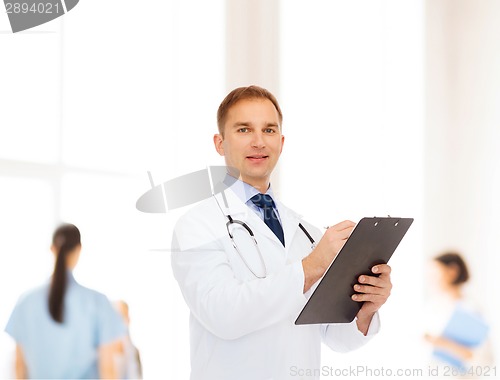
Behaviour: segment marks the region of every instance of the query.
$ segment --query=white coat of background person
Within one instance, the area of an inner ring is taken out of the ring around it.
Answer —
[[[285,379],[292,378],[319,379],[321,366],[321,340],[335,351],[347,351],[360,347],[379,329],[378,309],[386,302],[391,290],[390,267],[385,264],[374,266],[371,271],[380,276],[360,276],[353,290],[360,293],[352,297],[355,301],[364,302],[354,321],[348,324],[295,325],[294,321],[310,295],[311,287],[320,279],[351,233],[355,224],[347,220],[327,229],[323,236],[320,231],[301,219],[299,215],[276,200],[274,210],[281,223],[284,236],[284,245],[264,222],[262,213],[249,199],[257,193],[273,195],[270,184],[270,177],[283,148],[284,137],[281,133],[282,115],[276,98],[265,89],[255,86],[236,88],[227,95],[219,107],[218,120],[219,133],[214,136],[215,148],[225,159],[229,174],[238,178],[229,188],[197,205],[180,218],[175,227],[172,240],[172,268],[190,312],[191,379]],[[233,246],[226,225],[229,219],[243,222],[255,233],[256,245],[243,225],[231,228],[237,247]],[[305,232],[299,226],[299,222],[318,243],[312,246]]]

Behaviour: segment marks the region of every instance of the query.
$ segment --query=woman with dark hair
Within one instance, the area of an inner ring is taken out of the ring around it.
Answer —
[[[466,264],[460,254],[453,252],[448,252],[435,257],[434,259],[441,268],[442,274],[442,284],[443,288],[451,293],[455,299],[463,298],[463,291],[462,284],[465,284],[469,279],[469,272]]]
[[[459,253],[453,252],[446,252],[434,258],[433,263],[432,280],[436,287],[434,296],[438,296],[437,302],[428,313],[430,317],[436,321],[434,332],[425,334],[425,340],[430,343],[433,349],[433,362],[437,365],[446,365],[454,370],[449,373],[464,374],[469,378],[475,378],[477,374],[473,372],[478,366],[486,366],[492,363],[492,356],[490,343],[487,338],[489,327],[481,316],[477,304],[466,294],[465,287],[470,278],[469,270],[465,261]]]
[[[51,249],[55,256],[54,272],[49,283],[43,285],[23,295],[15,306],[5,330],[16,340],[16,378],[116,378],[116,371],[114,363],[114,356],[119,339],[125,334],[126,330],[121,318],[104,295],[96,291],[83,287],[75,281],[72,271],[78,262],[81,249],[80,233],[77,227],[71,224],[62,224],[54,233]]]

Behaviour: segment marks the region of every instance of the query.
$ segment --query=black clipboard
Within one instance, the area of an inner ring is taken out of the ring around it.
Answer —
[[[310,324],[337,323],[348,323],[353,321],[363,303],[352,301],[351,296],[355,293],[353,286],[357,283],[357,279],[361,274],[374,275],[370,270],[374,265],[388,262],[402,239],[413,222],[413,218],[376,217],[372,218],[363,218],[355,227],[350,236],[326,272],[296,320],[295,325]]]

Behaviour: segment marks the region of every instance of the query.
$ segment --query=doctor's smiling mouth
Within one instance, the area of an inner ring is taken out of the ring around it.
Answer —
[[[251,161],[251,162],[260,163],[264,162],[265,158],[266,159],[270,157],[266,155],[253,155],[251,156],[250,156],[245,157]]]

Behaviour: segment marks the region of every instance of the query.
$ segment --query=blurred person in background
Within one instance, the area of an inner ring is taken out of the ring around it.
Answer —
[[[427,325],[429,329],[424,338],[432,347],[432,365],[441,366],[441,375],[446,375],[442,368],[447,369],[448,375],[464,376],[470,378],[493,375],[493,357],[491,343],[489,336],[490,327],[482,315],[481,308],[475,299],[468,294],[466,286],[469,282],[470,276],[468,267],[462,256],[455,252],[446,252],[434,258],[431,263],[431,278],[429,279],[435,290],[432,294],[435,298],[427,311],[428,320]]]
[[[17,378],[58,378],[62,379],[117,378],[117,373],[114,362],[114,357],[119,339],[125,335],[126,329],[122,320],[105,295],[82,286],[74,278],[72,272],[78,262],[81,249],[80,231],[73,224],[63,224],[54,232],[51,250],[55,256],[55,265],[53,274],[49,282],[30,291],[20,297],[10,317],[5,330],[16,341],[15,372]]]
[[[120,300],[114,303],[114,307],[122,317],[127,327],[127,334],[120,340],[116,356],[116,365],[118,372],[119,379],[142,379],[142,366],[139,351],[133,343],[131,338],[129,329],[130,323],[129,306],[124,300]]]

